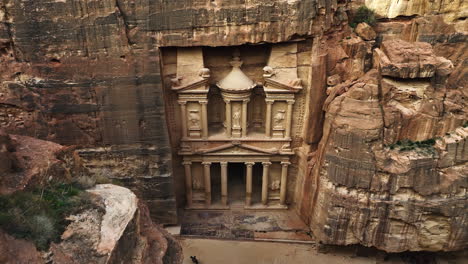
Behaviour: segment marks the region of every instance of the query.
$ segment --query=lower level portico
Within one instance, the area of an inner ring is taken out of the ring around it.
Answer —
[[[283,157],[279,156],[271,157],[262,157],[235,155],[231,156],[224,156],[184,157],[183,165],[185,170],[185,174],[187,209],[228,209],[235,204],[242,203],[245,209],[287,209],[286,201],[288,170],[290,164],[289,157]],[[243,198],[238,195],[243,194]]]

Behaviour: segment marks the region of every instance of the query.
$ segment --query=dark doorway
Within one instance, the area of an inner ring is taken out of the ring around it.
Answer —
[[[262,185],[262,180],[263,168],[262,163],[255,163],[252,170],[252,204],[254,204],[261,203]]]
[[[228,201],[231,206],[233,205],[240,204],[243,206],[245,201],[246,187],[245,181],[246,173],[246,168],[244,163],[228,163]]]
[[[221,168],[219,163],[212,163],[210,168],[211,184],[211,194],[212,204],[220,204],[221,202]]]

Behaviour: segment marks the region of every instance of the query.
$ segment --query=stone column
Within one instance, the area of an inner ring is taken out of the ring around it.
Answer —
[[[269,174],[269,167],[271,164],[271,162],[262,162],[263,167],[262,184],[262,203],[263,205],[267,205],[268,201],[268,192]]]
[[[266,100],[266,112],[265,129],[266,135],[267,137],[271,137],[271,128],[272,110],[272,106],[274,102],[273,100]]]
[[[186,110],[186,103],[188,102],[183,101],[179,101],[180,108],[181,114],[182,130],[183,134],[183,138],[187,138],[187,127]]]
[[[226,127],[226,136],[230,138],[231,136],[232,125],[231,123],[232,119],[231,114],[231,104],[230,100],[225,100],[226,106],[226,121],[225,119]]]
[[[291,137],[291,133],[292,115],[292,107],[295,101],[293,100],[287,100],[287,110],[286,123],[285,134],[285,138],[289,138]]]
[[[202,137],[206,139],[208,136],[208,124],[207,107],[208,101],[200,101],[202,114]]]
[[[227,206],[228,192],[228,162],[220,162],[221,168],[221,195],[222,205]]]
[[[182,164],[184,165],[185,173],[185,180],[186,194],[187,206],[188,208],[192,207],[192,175],[191,166],[192,162],[188,161],[184,161]]]
[[[243,100],[242,107],[242,121],[241,119],[242,125],[241,123],[242,135],[243,137],[247,137],[247,108],[249,100]]]
[[[247,162],[245,163],[247,171],[246,184],[246,206],[250,206],[251,205],[252,189],[252,168],[255,163],[253,162]]]
[[[281,173],[280,194],[280,203],[281,205],[285,205],[286,200],[287,184],[288,167],[291,163],[288,161],[283,161],[282,163],[281,161],[282,169]]]
[[[204,165],[204,176],[205,194],[205,204],[207,207],[211,205],[211,181],[210,170],[211,162],[205,162],[201,163]]]

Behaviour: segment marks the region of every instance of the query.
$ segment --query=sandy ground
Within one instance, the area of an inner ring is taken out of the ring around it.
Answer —
[[[196,256],[200,264],[304,264],[319,264],[323,263],[328,264],[365,264],[369,263],[376,264],[375,258],[355,257],[353,252],[330,253],[326,254],[318,253],[313,245],[270,242],[229,241],[222,240],[200,239],[189,239],[185,238],[180,240],[183,248],[184,256],[184,264],[193,264],[189,256]]]

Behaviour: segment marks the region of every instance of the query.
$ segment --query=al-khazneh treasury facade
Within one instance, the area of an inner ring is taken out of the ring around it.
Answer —
[[[293,115],[293,107],[296,102],[296,95],[303,90],[301,82],[297,75],[297,67],[288,67],[289,60],[295,55],[297,44],[272,46],[266,65],[256,65],[263,71],[260,82],[255,82],[243,72],[243,56],[238,49],[232,48],[230,60],[224,67],[230,67],[214,83],[211,70],[204,65],[203,48],[177,48],[177,75],[171,79],[171,89],[176,95],[178,106],[177,120],[180,124],[181,136],[178,152],[183,168],[185,189],[186,209],[230,209],[234,203],[248,209],[288,209],[286,201],[291,161],[294,153],[291,147],[292,138],[291,134]]]

